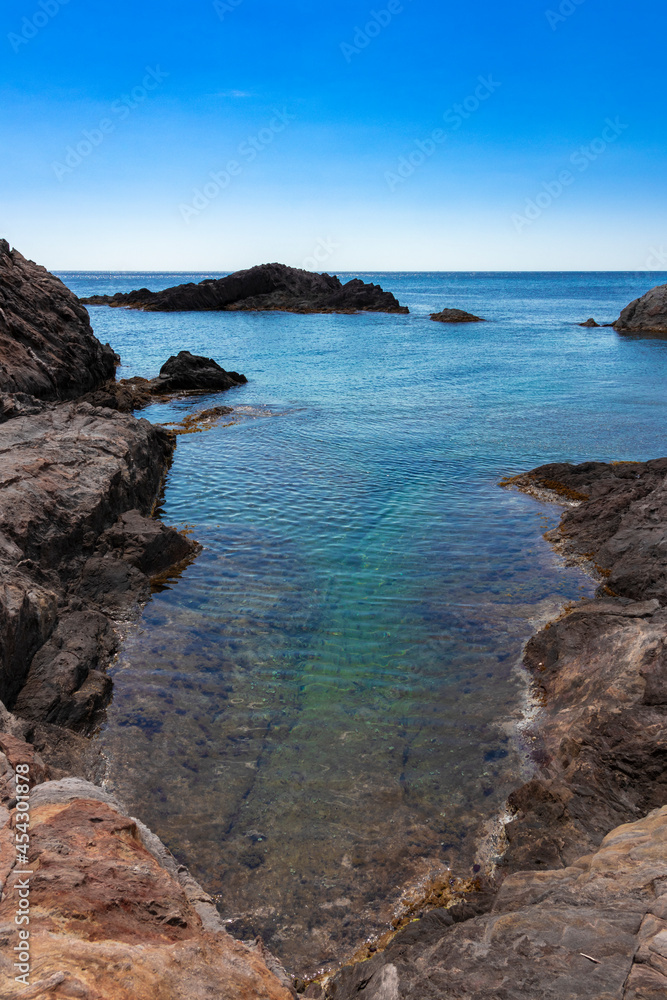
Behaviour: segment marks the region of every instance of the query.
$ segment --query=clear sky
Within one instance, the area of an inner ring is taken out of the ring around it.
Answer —
[[[534,0],[446,2],[420,0],[339,0],[329,4],[307,0],[142,0],[16,0],[0,13],[1,86],[0,233],[27,255],[55,269],[230,270],[272,260],[322,270],[667,269],[667,253],[665,0]]]

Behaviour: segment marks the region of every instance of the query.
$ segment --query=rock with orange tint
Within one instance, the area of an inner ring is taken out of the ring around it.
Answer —
[[[253,950],[227,935],[213,902],[143,825],[125,814],[117,802],[95,786],[75,778],[41,784],[31,792],[30,871],[30,939],[31,971],[29,988],[14,981],[13,950],[19,939],[14,919],[18,899],[14,888],[20,877],[12,871],[6,878],[0,912],[0,995],[4,998],[70,997],[90,1000],[292,1000],[286,974],[276,966],[284,981],[268,968],[260,950]]]

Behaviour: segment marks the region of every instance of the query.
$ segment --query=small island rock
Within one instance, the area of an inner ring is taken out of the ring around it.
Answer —
[[[94,296],[80,300],[84,305],[106,305],[148,311],[284,311],[298,313],[350,313],[364,312],[409,313],[408,307],[402,307],[394,296],[377,285],[365,283],[359,279],[353,279],[344,284],[335,276],[310,272],[273,262],[237,272],[219,279],[206,279],[197,284],[189,283],[154,292],[144,288],[127,293]]]
[[[612,325],[618,332],[633,333],[640,333],[667,334],[667,283],[652,289],[643,296],[633,301],[622,311],[620,316]]]
[[[480,322],[484,322],[484,319],[475,315],[459,309],[444,309],[439,313],[431,314],[431,319],[435,321],[446,323],[457,323]]]
[[[596,322],[594,318],[590,318],[584,322],[579,324],[580,327],[591,328],[597,328],[601,325]]]

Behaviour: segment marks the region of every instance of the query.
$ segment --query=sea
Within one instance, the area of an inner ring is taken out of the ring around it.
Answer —
[[[96,742],[106,762],[106,786],[155,831],[216,900],[230,933],[245,940],[260,936],[290,969],[306,976],[343,960],[405,913],[414,913],[435,884],[456,887],[492,871],[503,855],[502,821],[508,794],[533,774],[530,731],[540,713],[521,667],[522,648],[533,632],[570,602],[593,595],[596,583],[559,559],[543,537],[562,510],[497,484],[504,478],[548,462],[647,460],[667,454],[667,340],[618,335],[611,327],[580,328],[589,317],[610,324],[630,301],[667,279],[663,273],[400,273],[340,274],[378,283],[410,308],[410,315],[296,315],[285,313],[147,313],[90,306],[92,326],[123,358],[118,377],[154,376],[169,356],[186,349],[248,376],[246,386],[152,405],[141,416],[170,427],[199,410],[224,403],[234,409],[207,431],[181,435],[157,513],[165,522],[190,532],[204,551],[178,575],[161,583],[137,619],[123,624],[123,647],[112,669],[114,698]],[[78,295],[162,288],[219,274],[66,272],[59,276]],[[487,322],[447,325],[430,321],[430,314],[446,307],[466,309]]]

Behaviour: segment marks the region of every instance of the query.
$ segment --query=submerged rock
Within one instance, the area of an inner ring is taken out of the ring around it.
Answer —
[[[441,312],[432,314],[430,318],[435,321],[446,323],[484,322],[485,320],[475,315],[459,309],[443,309]]]
[[[102,345],[93,334],[88,314],[76,297],[59,279],[40,266],[26,259],[16,250],[11,250],[6,240],[0,240],[0,392],[29,394],[40,399],[59,400],[72,399],[113,378],[118,359],[109,345]]]
[[[643,296],[633,301],[622,311],[620,316],[612,325],[620,333],[647,333],[667,335],[667,283],[652,289]]]
[[[150,311],[285,311],[299,313],[353,313],[364,311],[395,313],[409,313],[408,307],[402,307],[393,295],[377,285],[365,283],[359,279],[353,279],[344,284],[335,276],[310,272],[277,263],[260,265],[219,279],[206,279],[198,284],[189,283],[152,293],[146,288],[130,292],[84,298],[81,302],[88,305],[105,305]]]
[[[89,997],[98,1000],[132,1000],[157,997],[174,1000],[293,1000],[288,977],[273,958],[271,972],[261,948],[252,949],[229,937],[213,901],[143,823],[129,816],[121,804],[94,785],[78,779],[45,780],[49,773],[32,746],[0,732],[0,801],[7,805],[0,812],[0,890],[5,890],[0,907],[0,922],[10,944],[0,955],[0,994],[14,998],[22,988],[29,997]],[[14,945],[18,942],[18,928],[13,922],[17,906],[13,868],[16,860],[13,828],[13,765],[29,762],[32,777],[29,867],[35,869],[30,881],[30,987],[17,986]]]

